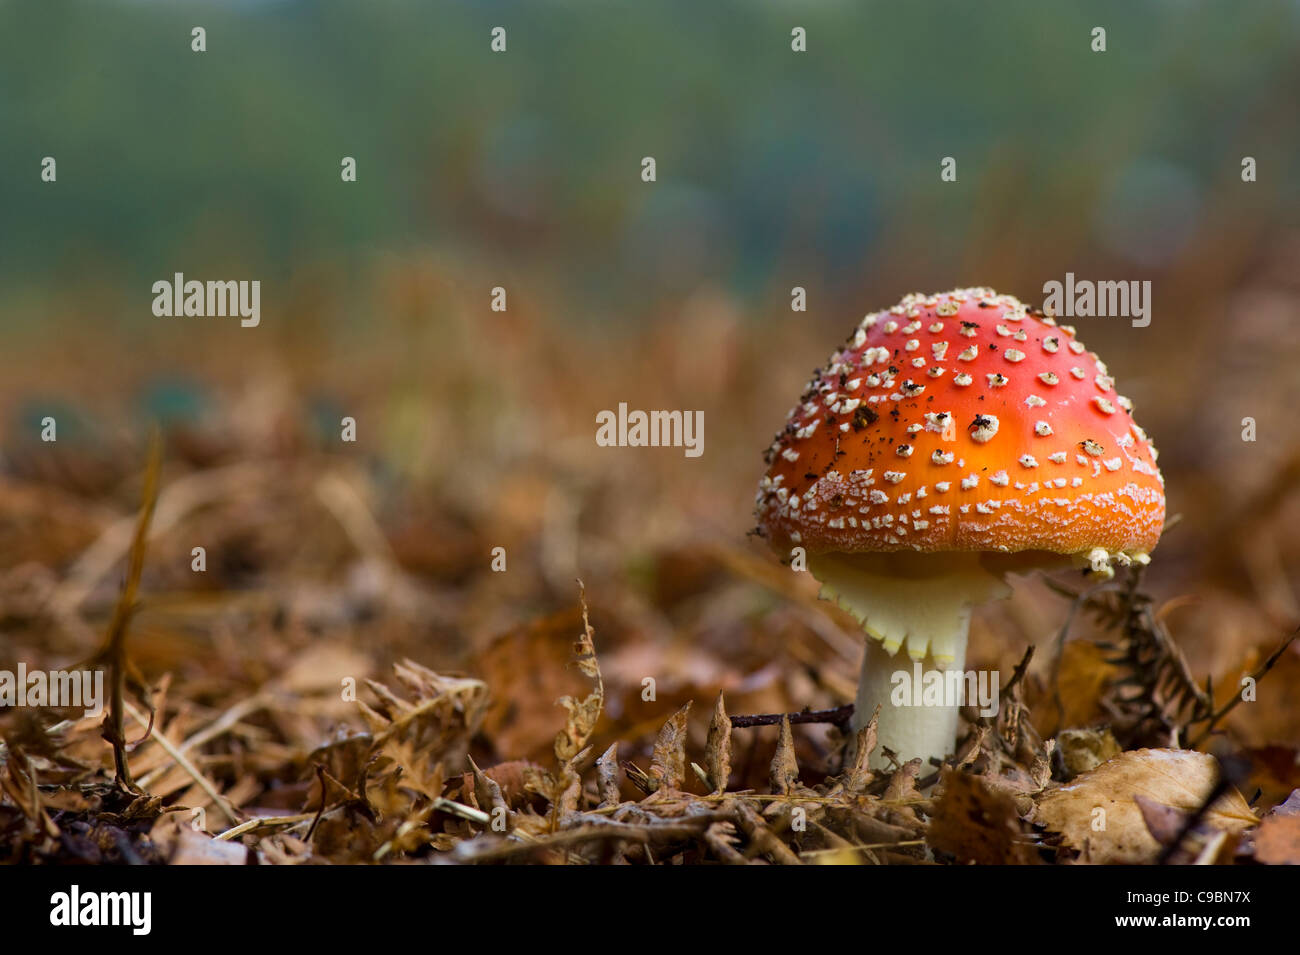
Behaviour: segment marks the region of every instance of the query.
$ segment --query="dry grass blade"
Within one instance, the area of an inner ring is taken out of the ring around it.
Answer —
[[[184,769],[213,802],[232,825],[238,825],[240,821],[239,817],[227,800],[210,780],[187,758],[182,749],[161,732],[152,720],[124,701],[125,708],[136,721],[146,728],[147,737],[156,741],[176,763]]]
[[[129,622],[136,608],[136,600],[144,561],[149,528],[156,504],[161,467],[162,445],[160,433],[155,429],[151,435],[140,509],[129,553],[126,578],[110,622],[105,643],[98,657],[109,670],[110,692],[109,710],[103,730],[104,738],[113,746],[116,780],[120,786],[136,791],[128,765],[125,732],[125,686],[128,665],[126,643]]]
[[[31,761],[21,747],[10,745],[3,767],[4,772],[0,774],[0,793],[5,793],[23,815],[47,836],[57,838],[60,832],[45,810],[34,770]]]

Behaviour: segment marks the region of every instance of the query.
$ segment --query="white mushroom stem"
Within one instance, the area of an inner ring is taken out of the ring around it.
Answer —
[[[896,753],[900,763],[919,756],[927,768],[931,757],[940,759],[953,752],[958,728],[958,705],[924,703],[925,681],[945,680],[948,672],[960,672],[964,666],[966,634],[963,627],[960,650],[948,666],[938,665],[930,655],[915,663],[908,654],[900,652],[890,655],[879,640],[866,639],[851,729],[855,743],[858,730],[868,722],[879,704],[878,741]],[[886,768],[889,764],[879,746],[870,758],[872,768]],[[915,683],[919,675],[922,684]]]
[[[882,748],[891,749],[902,763],[918,756],[925,762],[954,752],[960,704],[976,702],[961,695],[971,682],[962,679],[972,607],[1010,594],[1000,574],[984,568],[977,553],[936,554],[904,553],[825,554],[809,556],[809,569],[822,584],[821,596],[835,602],[861,623],[867,636],[852,727],[854,733],[869,721],[879,704],[878,740],[880,744],[870,760],[874,768],[888,767]]]

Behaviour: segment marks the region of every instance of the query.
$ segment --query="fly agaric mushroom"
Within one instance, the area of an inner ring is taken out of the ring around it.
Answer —
[[[770,465],[755,498],[760,531],[783,556],[803,547],[808,569],[822,584],[821,597],[833,600],[859,620],[867,636],[852,728],[858,730],[880,705],[878,740],[904,760],[941,758],[954,750],[958,708],[950,698],[941,706],[894,705],[890,697],[896,670],[913,677],[914,664],[894,660],[901,648],[922,667],[923,682],[935,670],[949,687],[959,684],[943,675],[963,671],[971,608],[1009,593],[1004,574],[1073,562],[1095,573],[1111,576],[1114,564],[1146,563],[1161,534],[1166,503],[1155,449],[1131,416],[1132,403],[1118,394],[1104,364],[1078,341],[1073,330],[1005,295],[978,287],[934,295],[909,295],[889,311],[868,315],[812,381],[765,456]],[[878,749],[872,765],[886,764]]]

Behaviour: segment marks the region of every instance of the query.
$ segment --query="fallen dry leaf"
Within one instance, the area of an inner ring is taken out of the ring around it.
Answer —
[[[799,770],[794,748],[793,735],[788,717],[782,716],[776,752],[770,767],[769,780],[773,793],[788,794],[799,782]]]
[[[707,737],[705,766],[710,783],[716,792],[725,792],[731,773],[731,741],[732,727],[725,708],[723,693],[719,692],[716,702]]]
[[[1300,815],[1272,815],[1262,821],[1254,840],[1256,860],[1265,864],[1284,865],[1300,865]]]
[[[1108,716],[1100,703],[1108,687],[1118,674],[1118,667],[1106,661],[1109,653],[1094,643],[1082,640],[1074,640],[1063,645],[1059,666],[1058,687],[1063,711],[1060,715],[1060,726],[1065,727],[1089,725]]]
[[[990,788],[979,776],[945,768],[941,777],[942,793],[935,804],[926,838],[927,843],[936,850],[951,855],[959,862],[993,865],[1006,864],[1032,864],[1040,861],[1021,825],[1015,802],[1008,793]]]
[[[1256,861],[1267,864],[1300,865],[1300,789],[1292,792],[1285,802],[1276,806],[1262,819],[1254,839],[1254,857]]]
[[[576,608],[547,616],[510,630],[493,641],[470,661],[467,670],[483,677],[493,692],[483,723],[483,733],[492,740],[503,759],[517,758],[542,762],[553,758],[556,733],[563,719],[556,711],[556,701],[566,696],[580,698],[590,691],[590,683],[572,663],[573,633],[582,627],[580,611]]]
[[[161,845],[170,865],[248,865],[250,852],[247,847],[235,841],[219,841],[206,834],[196,831],[184,824],[175,825],[172,833],[162,839]]]
[[[680,789],[684,781],[686,766],[685,750],[689,712],[692,704],[687,703],[664,724],[654,744],[652,762],[649,775],[659,788]]]
[[[1220,770],[1214,757],[1190,750],[1145,749],[1125,752],[1079,777],[1073,783],[1038,796],[1036,821],[1064,837],[1064,844],[1083,853],[1086,861],[1104,864],[1138,864],[1152,861],[1162,849],[1148,828],[1135,796],[1143,796],[1160,806],[1195,814],[1217,784]],[[1236,833],[1258,824],[1258,819],[1235,787],[1216,800],[1201,820],[1212,828]]]

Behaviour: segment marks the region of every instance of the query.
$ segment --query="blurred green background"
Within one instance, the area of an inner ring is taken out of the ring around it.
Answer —
[[[268,285],[323,261],[347,274],[378,252],[435,241],[508,269],[538,269],[575,297],[575,316],[633,320],[640,301],[717,281],[756,306],[794,283],[857,304],[867,277],[889,269],[879,306],[910,288],[980,283],[993,267],[1024,294],[1066,271],[1146,274],[1173,266],[1192,244],[1229,218],[1243,243],[1271,226],[1295,223],[1300,174],[1296,100],[1300,99],[1300,3],[1175,1],[1140,3],[795,3],[95,2],[0,2],[0,270],[5,296],[4,325],[42,321],[69,285],[121,287],[125,298],[100,318],[145,332],[154,323],[137,290],[162,275],[254,271]],[[1242,155],[1257,157],[1261,181],[1243,189],[1238,174]],[[339,158],[358,157],[359,182],[341,185]],[[39,160],[58,158],[58,186],[39,182]],[[657,157],[659,184],[639,182],[640,158]],[[939,160],[957,157],[959,183],[940,184]],[[489,51],[491,27],[507,27],[508,53]],[[790,52],[792,26],[808,29],[808,53]],[[189,30],[207,28],[208,53],[190,52]],[[1090,51],[1092,27],[1107,28],[1107,53]]]

